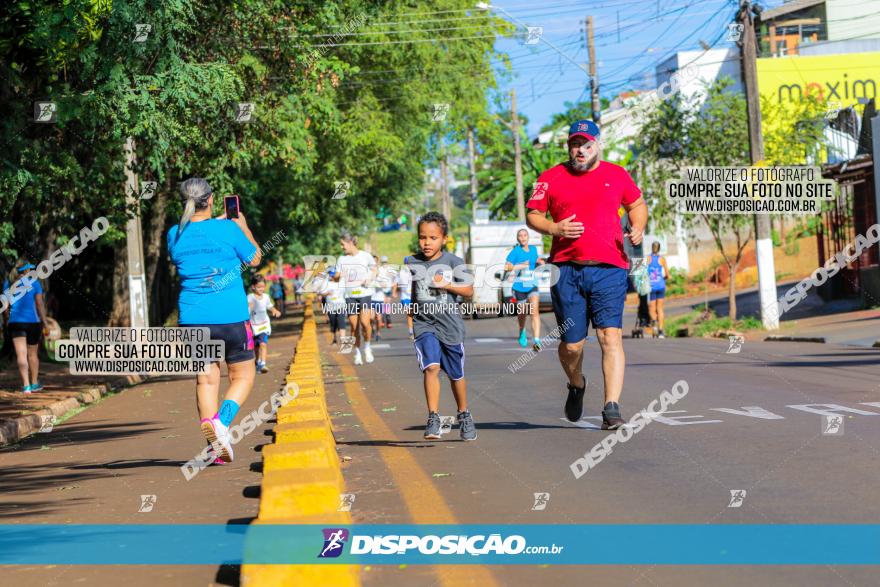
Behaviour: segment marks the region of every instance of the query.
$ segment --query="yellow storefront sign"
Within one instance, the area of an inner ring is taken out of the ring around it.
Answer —
[[[843,107],[858,103],[859,98],[876,98],[878,85],[880,85],[880,52],[843,54],[815,56],[798,56],[757,59],[758,88],[762,97],[768,98],[775,104],[802,100],[811,95],[821,102],[838,103]]]

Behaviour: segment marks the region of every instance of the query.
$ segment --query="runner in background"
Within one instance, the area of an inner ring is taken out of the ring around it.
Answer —
[[[274,305],[279,309],[282,319],[285,315],[286,311],[284,297],[283,278],[279,276],[278,280],[273,282],[270,288],[270,296],[272,297]]]
[[[4,316],[15,351],[19,373],[22,381],[22,392],[27,394],[42,390],[43,386],[38,382],[39,364],[39,346],[46,328],[46,313],[43,290],[40,282],[36,275],[26,275],[29,270],[36,269],[34,265],[24,260],[19,260],[17,267],[3,285],[3,291],[10,291],[10,281],[14,282],[12,288],[29,287],[28,291],[6,309]]]
[[[261,260],[261,253],[242,212],[237,218],[227,220],[225,214],[212,219],[213,193],[208,182],[201,178],[190,178],[179,186],[185,208],[180,223],[168,230],[167,243],[170,258],[177,268],[181,286],[178,302],[178,322],[181,327],[204,327],[209,329],[211,340],[223,340],[229,381],[224,400],[219,406],[220,370],[218,363],[212,363],[205,372],[197,375],[197,403],[201,429],[210,445],[219,446],[217,464],[233,460],[233,451],[228,429],[252,389],[255,377],[253,333],[250,326],[248,304],[239,267],[243,261],[253,267],[258,266]]]
[[[373,337],[376,341],[381,340],[380,330],[384,324],[383,315],[385,300],[384,285],[382,282],[382,268],[378,265],[379,257],[373,254],[373,261],[377,268],[376,277],[372,284],[373,286],[373,293],[371,297],[370,308],[370,317],[373,330]]]
[[[395,277],[393,289],[393,295],[399,297],[402,308],[405,314],[408,328],[408,333],[411,340],[414,340],[413,325],[413,318],[409,311],[411,303],[412,275],[410,269],[406,266],[409,261],[408,255],[404,260],[403,264]]]
[[[370,322],[370,304],[374,289],[366,285],[373,282],[376,272],[376,266],[372,256],[367,252],[359,250],[357,244],[357,237],[346,232],[340,238],[340,243],[344,253],[337,261],[335,269],[335,279],[343,285],[350,328],[355,339],[354,365],[362,365],[364,361],[371,364],[374,360],[370,344],[372,336],[372,330]]]
[[[380,263],[378,269],[378,281],[384,295],[384,304],[382,314],[384,318],[384,324],[385,328],[392,328],[390,304],[392,300],[392,295],[397,272],[394,268],[388,265],[388,257],[383,255],[380,259]]]
[[[536,350],[540,350],[540,330],[539,293],[534,273],[536,266],[545,264],[543,259],[539,259],[537,247],[529,245],[529,232],[525,229],[520,229],[517,233],[518,245],[513,248],[507,256],[505,266],[505,271],[514,271],[516,275],[512,288],[517,305],[517,317],[519,328],[519,344],[523,347],[528,346],[526,327],[526,318],[529,313],[532,319],[533,344]],[[522,306],[525,302],[528,307],[528,312],[524,312]]]
[[[329,279],[326,282],[320,293],[324,298],[324,310],[328,317],[331,331],[333,337],[332,344],[338,344],[337,333],[339,333],[339,337],[345,337],[347,319],[343,287],[339,282],[332,280],[336,273],[335,268],[330,268],[328,272]]]
[[[301,298],[303,293],[302,289],[303,285],[303,279],[301,275],[294,278],[292,283],[292,287],[294,302],[295,305],[300,305],[304,302]]]
[[[270,314],[275,317],[280,317],[281,313],[275,308],[271,297],[265,293],[265,281],[262,275],[256,275],[252,281],[252,293],[247,295],[250,315],[250,321],[256,347],[256,370],[266,374],[269,370],[266,363],[268,352],[268,340],[271,333],[271,327]]]
[[[652,253],[648,269],[648,273],[651,287],[651,291],[648,298],[649,302],[649,309],[654,337],[665,338],[664,329],[665,322],[664,303],[666,291],[666,280],[669,279],[669,273],[666,261],[659,253],[661,247],[659,242],[655,241],[652,245]]]

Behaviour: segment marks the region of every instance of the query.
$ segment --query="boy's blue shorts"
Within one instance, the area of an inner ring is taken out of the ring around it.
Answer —
[[[424,371],[431,365],[439,365],[442,371],[446,373],[450,380],[454,381],[462,379],[464,375],[465,352],[463,343],[453,344],[442,343],[432,332],[426,332],[415,338],[414,345],[417,353],[420,370]]]
[[[262,334],[258,334],[254,335],[254,342],[259,345],[266,344],[268,343],[269,334],[267,333],[260,333]]]
[[[627,289],[627,269],[606,264],[598,265],[583,265],[572,263],[558,263],[559,281],[551,287],[551,297],[554,311],[561,334],[562,341],[569,343],[576,343],[586,338],[588,331],[588,322],[592,322],[594,328],[622,328],[624,306]]]

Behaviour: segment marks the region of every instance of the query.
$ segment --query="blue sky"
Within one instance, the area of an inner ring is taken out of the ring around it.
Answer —
[[[496,0],[491,5],[508,11],[494,10],[498,16],[532,26],[542,26],[545,38],[577,63],[586,64],[588,60],[584,33],[585,19],[588,14],[593,16],[601,95],[610,99],[622,91],[638,87],[654,87],[654,71],[656,65],[678,51],[699,49],[701,40],[711,45],[721,36],[714,48],[732,46],[726,39],[727,24],[732,22],[738,2],[731,0],[599,0],[592,2],[565,0],[547,0],[542,3],[524,0]],[[529,117],[528,134],[533,137],[553,113],[565,111],[564,102],[589,98],[589,79],[586,72],[560,55],[547,44],[525,45],[516,39],[507,38],[496,41],[496,49],[511,56],[513,77],[511,81],[499,80],[499,89],[509,94],[510,87],[516,88],[519,111]],[[765,8],[780,5],[781,0],[762,3]]]

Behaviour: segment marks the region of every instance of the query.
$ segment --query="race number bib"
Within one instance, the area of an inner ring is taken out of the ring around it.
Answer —
[[[361,297],[365,295],[364,290],[360,288],[356,288],[356,289],[351,290],[350,295],[352,297]]]
[[[265,323],[252,324],[252,330],[255,335],[266,334],[271,334],[271,326],[270,322],[263,322]]]

